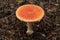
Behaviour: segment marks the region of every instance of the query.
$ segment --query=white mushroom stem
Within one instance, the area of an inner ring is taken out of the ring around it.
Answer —
[[[29,35],[33,33],[34,32],[32,28],[32,23],[27,23],[27,32],[25,32]]]

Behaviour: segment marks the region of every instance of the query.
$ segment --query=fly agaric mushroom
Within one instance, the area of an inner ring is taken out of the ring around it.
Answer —
[[[28,34],[32,34],[34,31],[32,29],[31,22],[35,22],[41,20],[43,18],[44,14],[44,10],[39,6],[31,4],[25,4],[27,5],[20,6],[16,11],[16,17],[20,20],[26,22],[27,22],[27,26],[28,28],[26,33]]]

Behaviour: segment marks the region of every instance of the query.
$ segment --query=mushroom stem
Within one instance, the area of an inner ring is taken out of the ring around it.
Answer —
[[[27,32],[25,32],[29,35],[33,33],[34,32],[32,28],[32,23],[27,23]]]

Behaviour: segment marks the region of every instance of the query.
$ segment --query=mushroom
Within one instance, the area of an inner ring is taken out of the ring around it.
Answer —
[[[32,22],[34,22],[38,21],[42,19],[44,15],[44,10],[39,6],[31,4],[28,4],[21,6],[18,8],[17,7],[16,13],[16,17],[20,20],[26,22],[27,22],[27,32],[26,33],[30,35],[30,34],[34,33],[33,29],[32,28]]]

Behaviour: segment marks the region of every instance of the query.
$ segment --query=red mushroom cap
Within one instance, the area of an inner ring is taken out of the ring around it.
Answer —
[[[39,6],[31,4],[25,4],[27,5],[20,6],[16,11],[16,15],[18,19],[23,21],[26,22],[33,22],[38,21],[42,19],[44,15],[44,10]]]

